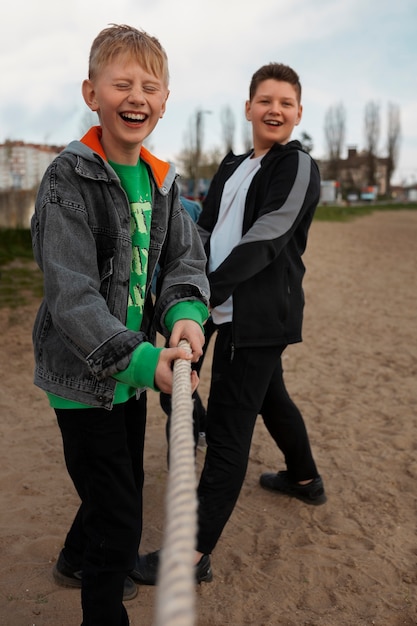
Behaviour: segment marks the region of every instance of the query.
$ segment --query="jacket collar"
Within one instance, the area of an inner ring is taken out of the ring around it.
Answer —
[[[156,183],[161,190],[168,190],[172,183],[175,177],[174,167],[169,163],[159,159],[149,152],[143,145],[140,152],[140,157],[150,168]],[[102,134],[101,126],[92,126],[81,139],[80,141],[94,151],[107,163],[107,159],[100,141]]]

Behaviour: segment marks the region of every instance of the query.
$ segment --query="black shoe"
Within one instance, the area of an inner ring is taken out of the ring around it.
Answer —
[[[265,488],[283,493],[289,496],[295,497],[306,503],[316,505],[324,504],[327,500],[325,493],[322,479],[319,475],[309,483],[304,485],[292,482],[288,478],[288,471],[281,471],[277,473],[265,473],[260,476],[260,485]]]
[[[53,568],[53,575],[55,582],[61,586],[75,588],[81,588],[82,570],[68,563],[64,556],[62,550],[59,555],[58,559]],[[123,600],[126,601],[135,598],[138,592],[137,587],[133,580],[129,577],[126,577],[124,587]]]
[[[136,583],[144,585],[156,585],[158,571],[160,550],[140,556],[138,555],[135,569],[129,573],[130,576]],[[202,582],[212,582],[213,578],[211,567],[210,555],[203,555],[199,562],[195,567],[196,582],[199,584]]]

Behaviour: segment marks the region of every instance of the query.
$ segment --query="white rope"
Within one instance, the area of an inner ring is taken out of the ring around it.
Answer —
[[[166,525],[158,575],[158,585],[156,595],[156,617],[155,626],[193,626],[195,622],[195,578],[194,553],[196,541],[197,509],[194,442],[192,417],[193,406],[190,376],[191,370],[190,361],[179,359],[174,363],[173,374],[173,385],[169,451],[170,457],[166,501]],[[182,340],[179,345],[191,351],[189,343]]]

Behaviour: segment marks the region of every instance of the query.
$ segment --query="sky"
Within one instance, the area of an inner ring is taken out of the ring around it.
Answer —
[[[392,103],[400,108],[401,136],[398,165],[393,178],[394,183],[417,183],[417,3],[413,0],[255,0],[245,2],[238,0],[69,0],[62,2],[47,0],[12,0],[3,11],[0,27],[0,73],[2,80],[0,103],[0,143],[9,140],[62,145],[81,136],[90,117],[81,95],[81,82],[87,77],[89,49],[96,35],[111,23],[124,23],[143,29],[160,40],[168,55],[170,74],[170,94],[165,115],[154,131],[147,145],[158,157],[175,162],[184,145],[197,110],[203,111],[203,151],[218,147],[224,153],[221,114],[227,106],[233,111],[236,125],[234,151],[243,152],[244,107],[252,74],[266,62],[283,62],[299,73],[303,89],[303,119],[292,135],[295,140],[306,132],[313,140],[313,158],[326,158],[324,119],[330,107],[343,104],[346,115],[345,159],[349,146],[365,147],[364,119],[366,105],[371,102],[379,106],[381,127],[378,156],[386,156],[388,107]]]

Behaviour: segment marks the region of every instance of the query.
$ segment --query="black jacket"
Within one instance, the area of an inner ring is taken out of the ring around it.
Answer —
[[[308,231],[320,196],[320,177],[317,164],[302,148],[298,141],[292,141],[285,145],[275,144],[265,156],[248,189],[244,213],[242,239],[218,268],[209,275],[211,294],[210,305],[214,307],[222,303],[233,293],[233,337],[235,347],[284,345],[302,340],[302,325],[304,302],[302,284],[305,268],[301,257],[306,247]],[[231,151],[223,160],[210,185],[198,223],[199,232],[206,247],[207,257],[210,253],[210,236],[217,221],[223,189],[226,181],[249,154],[236,156]]]

